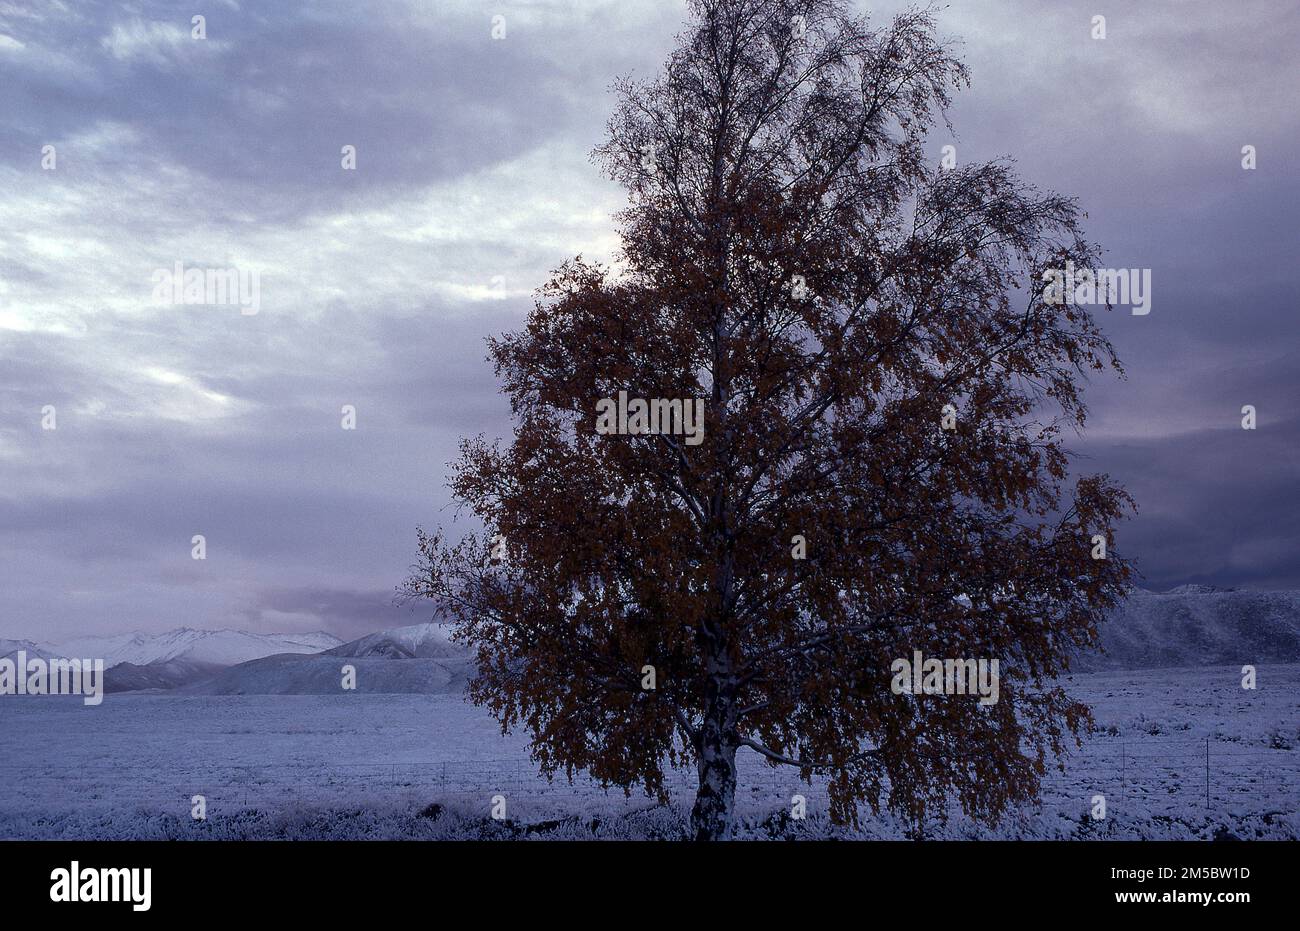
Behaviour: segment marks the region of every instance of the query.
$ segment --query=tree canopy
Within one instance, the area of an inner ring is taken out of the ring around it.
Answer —
[[[623,80],[598,163],[627,190],[628,205],[617,218],[623,251],[611,268],[576,257],[553,272],[523,329],[489,340],[490,357],[510,399],[517,430],[509,443],[465,440],[451,485],[485,529],[460,539],[424,534],[407,594],[437,598],[458,620],[457,636],[476,647],[480,668],[470,692],[508,727],[525,727],[544,771],[578,771],[663,796],[665,767],[692,764],[699,775],[692,830],[701,838],[724,837],[732,823],[739,751],[828,780],[833,818],[853,821],[862,802],[923,818],[956,798],[970,816],[990,820],[1034,794],[1050,760],[1090,717],[1054,683],[1075,650],[1096,645],[1096,623],[1123,592],[1130,567],[1113,551],[1113,527],[1132,503],[1105,475],[1072,479],[1065,439],[1086,421],[1082,390],[1088,373],[1120,367],[1090,309],[1043,299],[1043,270],[1097,262],[1074,200],[1023,183],[1008,160],[942,168],[926,147],[966,72],[926,11],[910,12],[877,29],[836,0],[691,0],[691,18],[662,74],[650,81]],[[1000,697],[989,705],[968,696],[895,694],[890,663],[915,655],[1000,660]],[[679,431],[597,431],[600,406],[617,396],[703,402],[702,441],[689,445]]]

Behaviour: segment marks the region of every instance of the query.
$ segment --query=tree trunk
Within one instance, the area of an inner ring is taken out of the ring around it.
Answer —
[[[738,747],[736,731],[734,695],[726,687],[719,687],[715,680],[708,688],[706,711],[696,747],[697,755],[698,789],[691,815],[691,826],[695,839],[700,841],[726,839],[732,826],[737,779],[735,758]]]
[[[695,839],[703,841],[724,839],[729,835],[732,824],[736,783],[736,766],[735,761],[736,747],[719,743],[713,747],[704,746],[698,761],[699,784],[691,816],[691,826]]]

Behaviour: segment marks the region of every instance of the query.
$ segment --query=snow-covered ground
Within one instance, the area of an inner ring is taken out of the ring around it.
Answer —
[[[490,716],[453,695],[245,695],[120,694],[88,708],[75,698],[0,698],[0,837],[115,838],[598,836],[680,836],[690,799],[691,773],[674,783],[674,807],[664,810],[645,797],[585,782],[549,784],[536,775],[521,735],[502,736]],[[1100,730],[1046,782],[1042,805],[1017,813],[995,831],[975,827],[959,816],[924,828],[932,836],[1251,838],[1298,838],[1300,827],[1300,665],[1259,666],[1259,689],[1242,690],[1239,666],[1094,673],[1072,677],[1068,690],[1093,706]],[[892,817],[864,812],[858,832],[832,829],[825,820],[825,793],[752,758],[745,759],[738,808],[745,822],[739,836],[779,835],[901,837],[909,830]],[[795,792],[808,797],[809,820],[793,826],[782,819]],[[493,795],[506,796],[508,824],[487,818]],[[190,818],[192,795],[206,796],[208,819],[201,823]],[[1094,822],[1087,814],[1097,793],[1106,796],[1107,819]]]

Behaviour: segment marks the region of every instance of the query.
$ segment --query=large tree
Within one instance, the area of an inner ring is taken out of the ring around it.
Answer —
[[[920,819],[956,797],[970,816],[990,821],[1037,792],[1040,777],[1091,718],[1053,683],[1075,650],[1096,645],[1096,622],[1122,593],[1129,568],[1112,550],[1096,558],[1131,501],[1103,475],[1072,480],[1063,436],[1084,424],[1081,386],[1088,372],[1119,366],[1090,311],[1045,296],[1043,271],[1065,265],[1094,268],[1097,249],[1082,237],[1075,201],[1022,184],[1007,162],[943,168],[926,139],[967,74],[937,34],[929,12],[909,12],[878,31],[834,0],[691,0],[691,21],[657,80],[618,82],[619,103],[596,156],[630,199],[618,219],[623,250],[613,269],[576,258],[555,271],[522,330],[489,340],[490,352],[518,427],[512,442],[465,441],[451,484],[485,529],[459,539],[424,534],[408,594],[436,598],[459,619],[458,636],[477,647],[479,670],[470,693],[508,728],[525,727],[544,772],[577,771],[664,797],[665,768],[693,764],[699,776],[691,828],[698,838],[725,837],[732,823],[739,751],[827,779],[833,819],[853,821],[862,802]],[[927,657],[998,658],[1001,696],[991,706],[968,696],[895,694],[890,664],[919,650]],[[633,398],[703,400],[703,436],[597,430],[619,391]]]

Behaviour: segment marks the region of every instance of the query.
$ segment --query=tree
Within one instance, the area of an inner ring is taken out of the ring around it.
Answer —
[[[1034,797],[1047,766],[1092,719],[1054,683],[1076,649],[1096,645],[1096,623],[1123,592],[1130,567],[1113,549],[1113,526],[1133,504],[1105,475],[1070,480],[1063,431],[1084,425],[1082,385],[1090,371],[1120,367],[1090,311],[1045,297],[1045,269],[1094,266],[1098,250],[1081,235],[1076,202],[1021,183],[1007,161],[945,169],[928,164],[924,142],[967,73],[938,38],[929,12],[909,12],[876,31],[837,0],[691,0],[691,21],[660,78],[617,83],[619,103],[595,157],[628,191],[618,269],[573,258],[542,288],[524,329],[487,341],[518,426],[512,443],[465,440],[450,485],[485,528],[456,541],[425,533],[407,594],[436,598],[458,618],[458,636],[478,650],[472,699],[489,707],[505,728],[525,727],[544,773],[579,771],[665,798],[665,767],[693,764],[699,777],[691,830],[701,839],[724,837],[731,828],[740,749],[828,780],[833,819],[853,822],[862,803],[922,819],[955,797],[971,817],[995,822],[1009,804]],[[1000,659],[1001,693],[993,705],[960,695],[894,694],[890,665],[919,649],[925,656]],[[624,433],[607,430],[618,396],[703,405],[703,440],[663,409],[659,429],[630,413]],[[1093,558],[1096,534],[1112,548],[1105,559]]]

